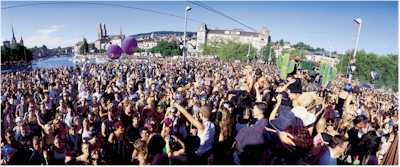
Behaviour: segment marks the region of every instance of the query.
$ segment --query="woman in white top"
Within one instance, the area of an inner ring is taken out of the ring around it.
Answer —
[[[194,118],[191,114],[186,111],[183,107],[176,103],[173,103],[173,107],[174,106],[187,118],[189,122],[195,126],[198,130],[197,135],[200,139],[200,145],[196,152],[196,154],[200,157],[206,156],[206,153],[210,151],[212,147],[215,133],[215,124],[210,121],[209,120],[211,114],[210,109],[208,106],[204,106],[200,108],[200,117],[202,121],[202,123]]]
[[[92,137],[92,132],[90,130],[89,122],[87,118],[86,117],[83,121],[82,132],[82,139],[83,141],[88,140],[90,140],[93,136]]]

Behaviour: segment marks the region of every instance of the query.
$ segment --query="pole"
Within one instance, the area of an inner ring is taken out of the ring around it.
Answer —
[[[183,41],[184,39],[183,53],[182,52],[183,56],[184,66],[186,66],[186,39],[187,23],[187,14],[188,10],[185,10],[185,17],[184,30],[184,34]]]
[[[269,47],[269,52],[268,63],[271,64],[271,59],[272,61],[271,55],[271,51],[272,47]]]
[[[356,58],[356,54],[358,49],[359,42],[359,38],[362,25],[362,24],[360,21],[358,28],[357,36],[356,41],[355,48],[353,54],[352,59],[355,59]],[[351,65],[353,64],[350,64],[349,69],[349,81],[351,81],[352,77],[352,72]]]
[[[247,56],[247,63],[249,63],[250,51],[251,42],[249,42],[249,44]]]
[[[265,58],[263,54],[263,48],[265,47],[261,47],[260,56],[258,57],[262,57],[261,58],[264,62],[265,64]]]
[[[24,46],[23,50],[24,48],[24,55],[25,63],[27,63],[26,50]]]

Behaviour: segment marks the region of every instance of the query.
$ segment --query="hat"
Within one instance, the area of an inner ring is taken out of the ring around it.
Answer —
[[[290,91],[290,93],[302,93],[302,88],[300,79],[297,78],[295,79],[296,81],[288,86],[288,88]]]
[[[312,124],[316,121],[316,116],[313,114],[307,111],[305,107],[293,107],[291,111],[296,117],[300,118],[303,122],[304,126],[308,126]]]
[[[271,124],[273,128],[281,131],[285,130],[288,126],[290,126],[295,118],[295,116],[292,112],[284,110],[280,112],[279,113],[278,117],[272,120],[271,120],[270,124]]]
[[[354,124],[356,125],[362,122],[368,122],[368,118],[364,115],[358,115],[353,121]]]

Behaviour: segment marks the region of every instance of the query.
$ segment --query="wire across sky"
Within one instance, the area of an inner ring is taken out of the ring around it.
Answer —
[[[175,14],[164,12],[159,11],[151,9],[124,5],[107,3],[93,2],[85,2],[74,1],[70,2],[43,2],[24,4],[16,5],[12,5],[4,7],[2,7],[2,10],[6,10],[16,8],[20,8],[27,7],[44,5],[65,4],[80,4],[95,5],[108,6],[124,8],[146,12],[153,13],[165,16],[178,18],[181,19],[186,19],[182,16],[180,16]],[[222,12],[208,5],[203,2],[187,1],[190,3],[205,9],[209,11],[222,16],[237,23],[246,28],[254,32],[258,31],[254,28],[245,24],[237,19]],[[206,22],[191,18],[188,18],[188,20],[199,23],[206,24],[204,23]],[[207,24],[210,27],[216,27],[218,26]]]

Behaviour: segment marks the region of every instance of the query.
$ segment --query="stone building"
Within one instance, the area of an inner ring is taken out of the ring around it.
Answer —
[[[270,34],[269,30],[265,27],[261,27],[263,28],[258,32],[251,32],[245,31],[238,29],[227,30],[217,29],[208,29],[206,24],[201,24],[197,32],[197,44],[196,48],[200,51],[203,45],[210,41],[219,42],[230,40],[243,43],[251,43],[252,46],[258,49],[260,49],[264,46],[268,44],[270,41]]]
[[[97,35],[98,39],[94,41],[95,47],[100,50],[100,49],[104,49],[106,50],[109,45],[114,44],[121,46],[123,39],[124,41],[125,35],[122,34],[122,29],[120,29],[120,31],[119,35],[108,35],[107,32],[106,25],[100,23],[98,27],[97,28]]]

